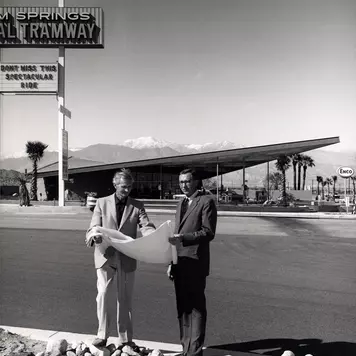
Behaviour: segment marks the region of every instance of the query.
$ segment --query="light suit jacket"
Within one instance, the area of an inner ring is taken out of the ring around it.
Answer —
[[[105,228],[114,229],[118,230],[124,234],[136,239],[138,227],[143,235],[147,235],[155,230],[154,224],[150,222],[145,210],[143,203],[130,197],[127,198],[127,202],[121,220],[120,226],[118,226],[117,221],[115,197],[115,193],[112,195],[98,199],[93,213],[91,222],[87,234],[95,226],[101,226]],[[118,258],[121,264],[121,268],[126,272],[132,272],[136,270],[137,266],[136,260],[129,257],[116,250],[111,247],[107,249],[105,254],[101,253],[98,247],[94,244],[95,248],[94,253],[95,268],[101,268],[107,260],[109,262],[115,262]]]
[[[214,201],[212,197],[204,194],[198,193],[193,199],[186,213],[182,220],[181,217],[182,201],[178,202],[175,220],[175,234],[183,234],[182,242],[177,245],[177,249],[178,257],[187,257],[195,259],[199,261],[199,267],[202,274],[206,276],[209,275],[210,269],[210,250],[209,245],[210,241],[214,239],[217,222],[217,209]]]

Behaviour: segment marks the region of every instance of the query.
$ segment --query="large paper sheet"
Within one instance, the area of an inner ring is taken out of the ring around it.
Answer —
[[[168,220],[160,226],[153,232],[137,239],[133,239],[128,236],[123,234],[117,230],[103,228],[101,227],[95,227],[94,234],[101,233],[103,238],[103,242],[97,245],[97,246],[103,254],[108,247],[111,246],[128,256],[137,260],[148,263],[167,264],[173,261],[175,265],[177,262],[177,254],[176,247],[171,245],[168,240],[169,237],[173,236],[172,222]]]

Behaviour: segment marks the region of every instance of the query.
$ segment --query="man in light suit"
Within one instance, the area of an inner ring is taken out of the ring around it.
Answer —
[[[167,273],[170,279],[174,280],[178,316],[180,332],[180,339],[183,349],[183,356],[202,356],[205,336],[207,312],[205,294],[206,278],[209,274],[210,266],[210,252],[209,245],[215,235],[217,220],[217,211],[214,199],[200,190],[201,180],[193,169],[182,170],[179,176],[179,182],[181,190],[187,196],[178,204],[175,221],[175,234],[168,240],[177,247],[178,261],[176,265],[171,264],[168,268]]]
[[[100,226],[111,229],[115,229],[133,238],[137,238],[137,227],[139,227],[142,235],[147,235],[155,230],[155,226],[150,222],[145,210],[143,203],[134,199],[129,197],[134,179],[128,170],[123,170],[116,173],[113,178],[113,182],[116,192],[109,196],[98,199],[95,207],[90,225],[86,235],[86,240],[87,246],[95,246],[94,253],[94,259],[97,275],[97,286],[98,292],[96,300],[97,304],[98,329],[97,338],[94,340],[93,345],[99,347],[105,346],[107,341],[109,329],[108,298],[115,276],[117,283],[117,326],[119,342],[126,345],[135,346],[132,341],[133,337],[132,312],[132,300],[135,272],[137,265],[137,261],[110,247],[107,248],[103,255],[96,245],[102,242],[101,234],[95,235],[95,226]]]

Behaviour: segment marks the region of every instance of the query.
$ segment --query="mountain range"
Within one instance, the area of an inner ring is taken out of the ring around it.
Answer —
[[[75,157],[87,160],[87,165],[94,165],[102,163],[111,163],[140,160],[152,158],[172,156],[238,148],[242,148],[243,146],[227,141],[202,144],[180,144],[156,139],[152,137],[141,137],[136,139],[129,139],[118,145],[98,143],[82,148],[74,148],[69,150],[69,156]],[[316,166],[307,170],[307,185],[315,184],[317,174],[325,177],[329,177],[336,174],[337,168],[341,166],[350,166],[356,169],[356,151],[352,152],[335,152],[318,149],[306,153],[314,159]],[[24,151],[22,153],[0,160],[0,169],[15,170],[20,172],[31,171],[32,166]],[[261,186],[266,174],[266,164],[257,166],[246,169],[246,178],[248,186]],[[223,179],[224,185],[241,186],[242,180],[242,171],[226,174]],[[44,157],[40,162],[39,166],[45,166],[58,160],[58,153],[55,151],[45,151]],[[292,183],[292,169],[289,169],[287,175],[288,180]],[[275,171],[274,164],[270,161],[270,172]]]

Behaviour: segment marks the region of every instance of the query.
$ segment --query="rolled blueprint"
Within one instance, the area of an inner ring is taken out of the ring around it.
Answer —
[[[103,242],[95,246],[104,254],[107,248],[111,246],[128,256],[142,262],[151,263],[169,264],[170,262],[177,263],[177,252],[176,247],[170,244],[168,238],[173,236],[172,222],[168,220],[157,228],[156,230],[149,234],[136,239],[133,239],[117,230],[104,228],[102,227],[96,226],[93,234],[102,234]]]

